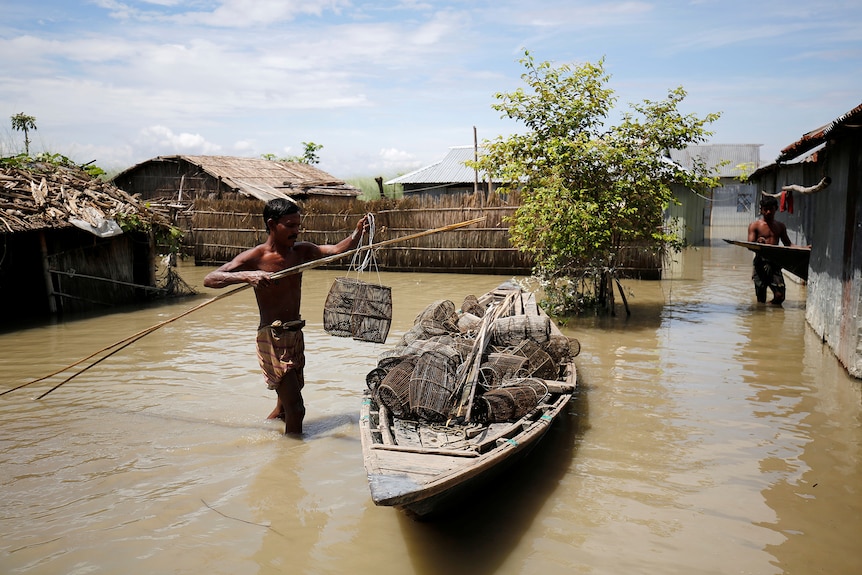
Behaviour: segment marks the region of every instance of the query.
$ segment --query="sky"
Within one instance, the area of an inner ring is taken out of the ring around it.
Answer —
[[[716,111],[722,118],[711,125],[713,144],[760,144],[761,164],[772,163],[783,148],[862,103],[862,2],[802,0],[583,1],[579,0],[140,0],[0,0],[0,143],[0,156],[24,152],[23,133],[13,130],[10,117],[20,112],[35,117],[37,129],[31,132],[31,154],[46,151],[116,171],[161,155],[197,154],[253,157],[302,155],[304,141],[321,145],[318,167],[339,178],[399,175],[442,159],[451,146],[473,145],[474,129],[480,142],[523,131],[523,127],[494,110],[495,94],[523,88],[521,59],[527,49],[536,61],[576,65],[603,60],[621,112],[631,103],[665,98],[669,90],[682,86],[688,94],[679,110],[702,117]]]

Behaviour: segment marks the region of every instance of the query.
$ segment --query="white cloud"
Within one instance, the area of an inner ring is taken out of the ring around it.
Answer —
[[[143,128],[140,133],[139,145],[162,150],[158,155],[163,155],[171,153],[183,153],[193,155],[201,155],[218,154],[221,150],[221,146],[207,141],[201,134],[179,133],[174,133],[170,128],[159,125]]]
[[[412,154],[408,152],[394,148],[384,148],[380,150],[377,160],[371,167],[383,173],[398,173],[415,170],[422,166],[422,163]]]
[[[722,110],[715,142],[764,143],[766,149],[786,146],[788,125],[794,137],[859,104],[860,75],[850,73],[859,67],[861,9],[848,1],[815,9],[797,0],[745,4],[745,18],[739,18],[743,4],[718,2],[652,3],[637,0],[604,2],[477,0],[473,2],[406,0],[352,3],[348,0],[96,0],[85,3],[58,3],[49,11],[38,3],[13,3],[0,24],[0,114],[27,113],[37,117],[40,137],[55,151],[87,161],[136,163],[155,155],[175,153],[289,154],[284,145],[312,141],[325,145],[321,158],[333,175],[408,172],[443,156],[448,146],[471,142],[470,126],[479,126],[480,139],[523,129],[493,110],[494,94],[522,88],[521,46],[528,48],[538,62],[584,62],[606,56],[606,67],[621,104],[665,96],[666,89],[681,85],[689,92],[685,111],[699,115]]]
[[[213,26],[231,28],[243,28],[260,25],[270,25],[274,23],[292,20],[299,15],[312,15],[319,16],[328,11],[337,13],[341,7],[350,5],[348,1],[344,0],[223,0],[219,6],[211,12],[186,13],[179,20],[188,23],[197,22]]]

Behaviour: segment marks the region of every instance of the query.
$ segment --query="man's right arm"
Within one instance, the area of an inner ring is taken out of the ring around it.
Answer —
[[[257,270],[253,256],[253,250],[249,250],[240,254],[231,261],[206,275],[203,282],[205,287],[212,288],[221,288],[231,285],[246,283],[256,287],[269,284],[269,272]]]
[[[757,222],[752,222],[748,228],[748,242],[756,242],[757,238]]]

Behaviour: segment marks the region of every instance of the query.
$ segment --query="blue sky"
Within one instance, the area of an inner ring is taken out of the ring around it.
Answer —
[[[662,99],[669,89],[682,85],[688,93],[681,110],[701,116],[721,111],[711,144],[761,144],[761,163],[772,162],[784,146],[862,103],[862,2],[798,0],[593,1],[565,0],[374,1],[350,0],[155,0],[145,1],[1,0],[0,14],[0,154],[23,152],[23,134],[12,131],[9,116],[22,112],[36,117],[37,131],[31,134],[31,152],[50,151],[109,169],[122,169],[160,154],[211,154],[245,156],[302,154],[302,141],[322,144],[320,167],[338,177],[397,175],[443,158],[450,146],[472,144],[474,125],[480,140],[517,132],[522,128],[493,110],[494,94],[521,88],[519,59],[527,48],[536,60],[576,64],[604,59],[621,111],[631,102]]]

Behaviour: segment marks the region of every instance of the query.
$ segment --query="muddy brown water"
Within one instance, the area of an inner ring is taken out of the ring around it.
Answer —
[[[13,573],[402,574],[709,573],[862,573],[862,385],[847,374],[804,321],[805,287],[791,283],[782,309],[756,305],[750,280],[750,253],[728,246],[689,250],[680,259],[675,278],[656,282],[627,282],[633,317],[570,320],[563,331],[580,340],[580,394],[526,463],[462,507],[459,516],[420,524],[393,509],[374,507],[369,496],[358,437],[358,413],[364,378],[384,346],[329,336],[322,329],[322,301],[338,271],[306,271],[303,305],[308,347],[306,437],[283,438],[281,424],[264,419],[276,401],[259,377],[253,342],[257,318],[251,290],[224,299],[156,331],[38,401],[33,398],[61,380],[55,378],[0,396],[0,573]],[[202,292],[195,298],[0,334],[0,389],[7,389],[52,371],[220,293],[199,287],[208,268],[182,267],[183,276]],[[410,327],[413,317],[433,299],[479,294],[508,278],[497,276],[416,274],[383,274],[383,282],[392,287],[394,315],[390,342]]]

